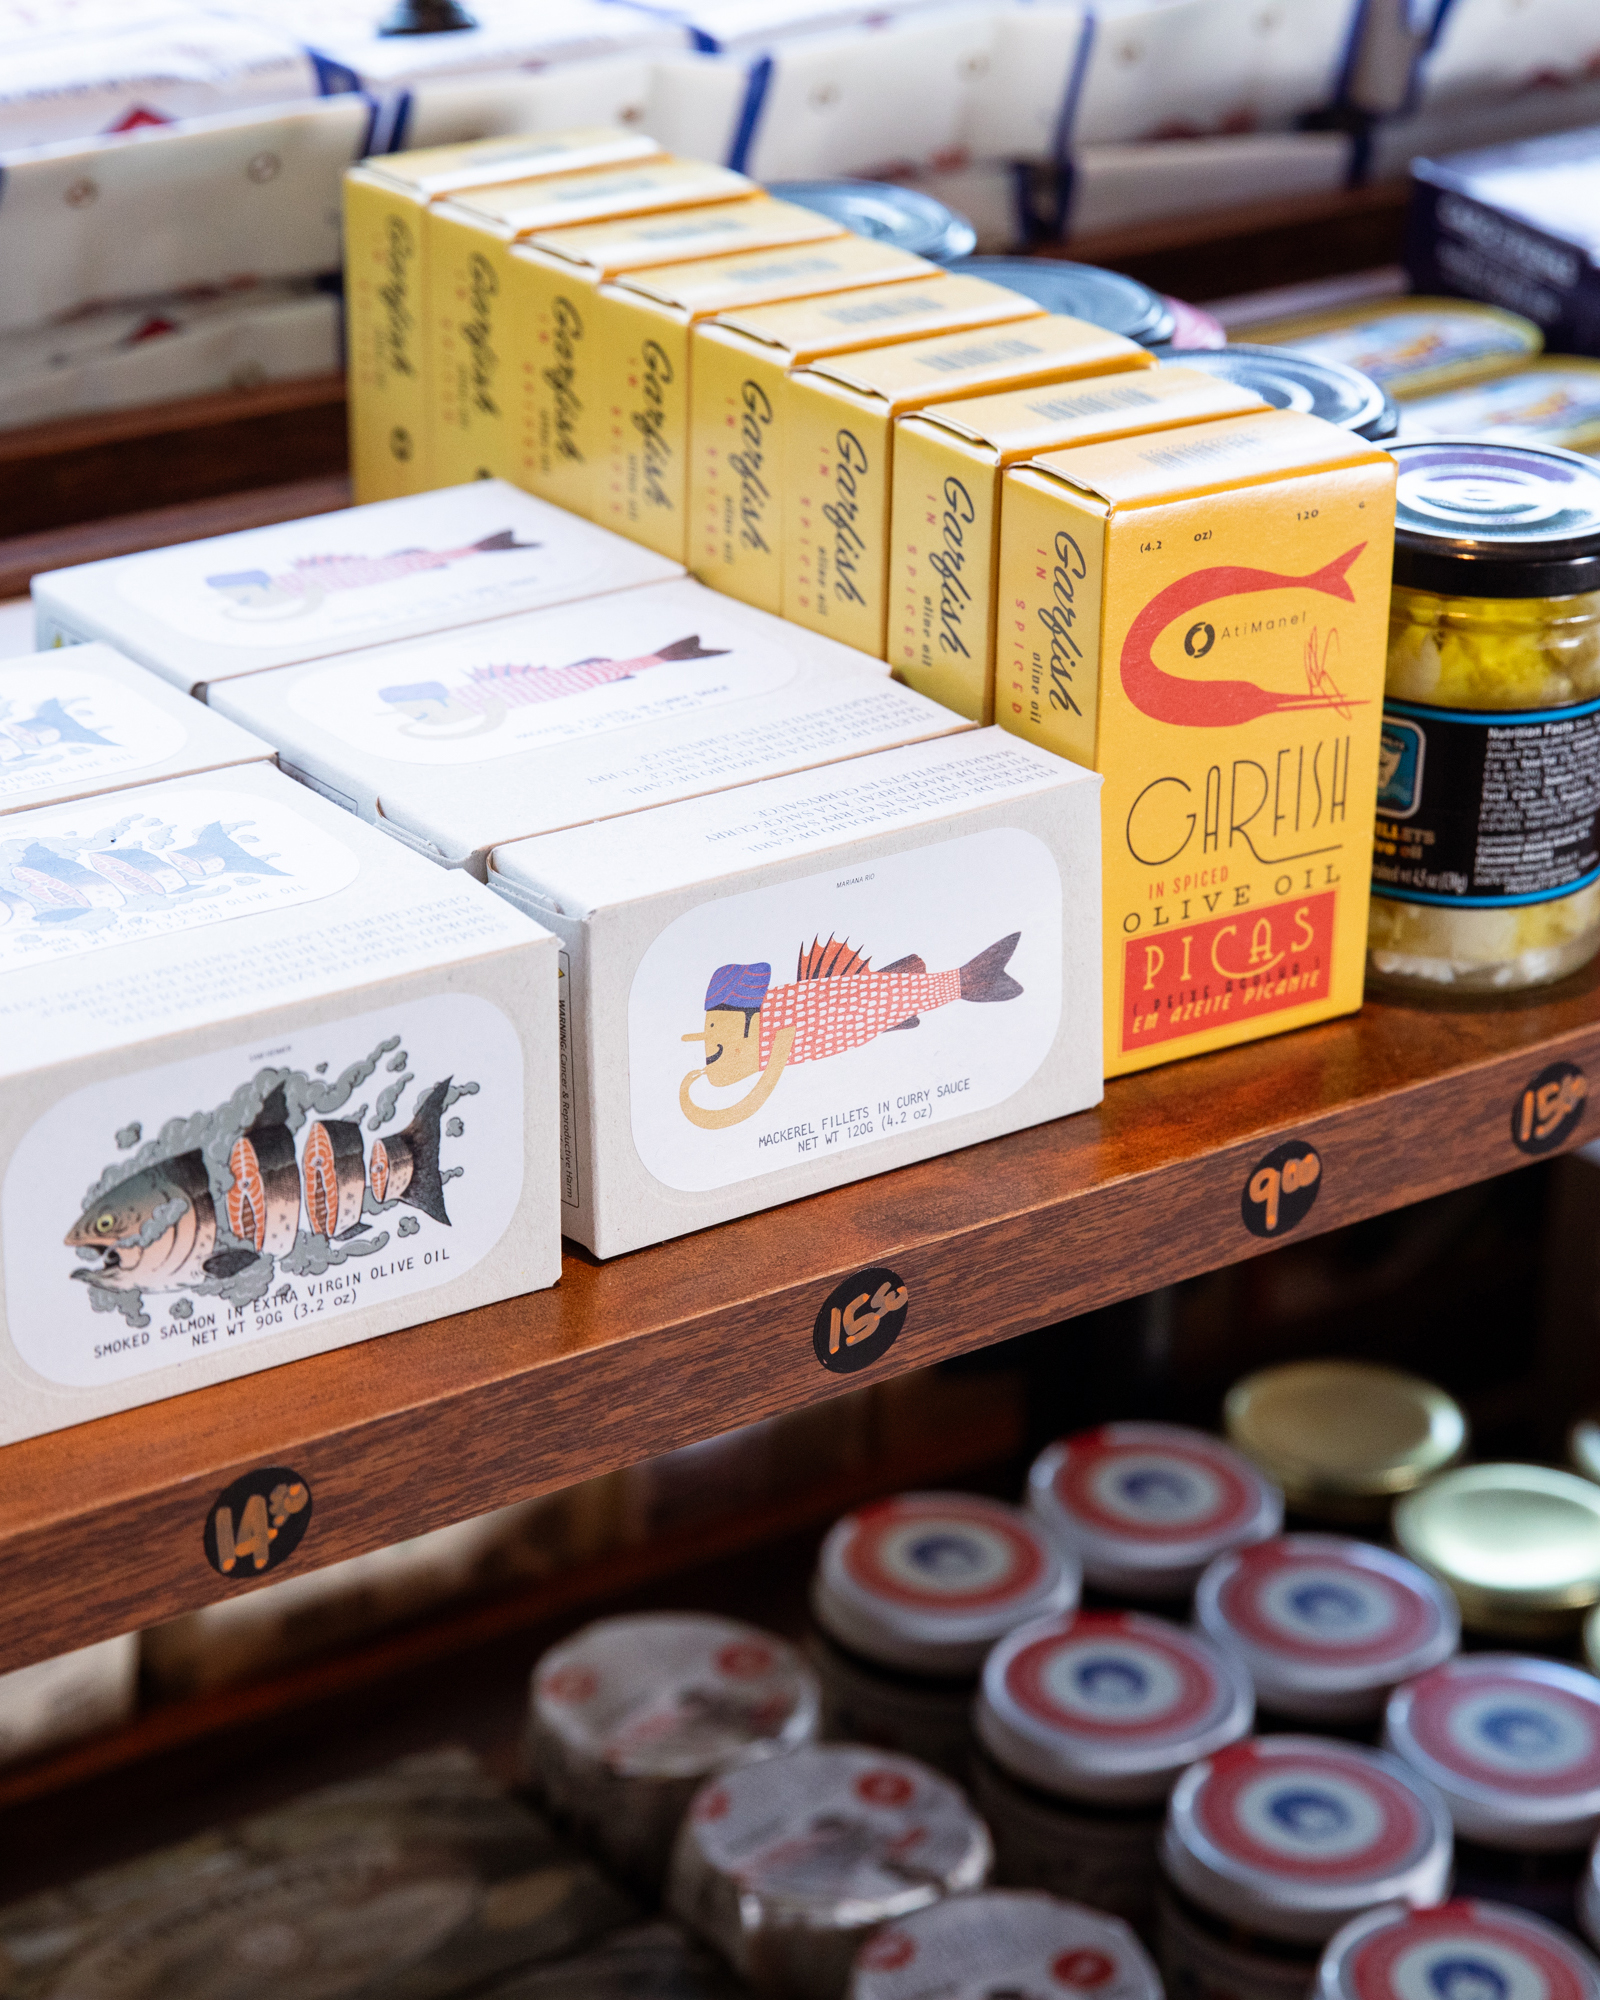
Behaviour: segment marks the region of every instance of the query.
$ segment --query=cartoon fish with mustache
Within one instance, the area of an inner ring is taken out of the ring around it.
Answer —
[[[73,1278],[110,1289],[165,1292],[232,1278],[263,1254],[280,1258],[294,1247],[303,1207],[308,1233],[335,1242],[363,1230],[364,1196],[369,1187],[376,1202],[399,1201],[450,1227],[439,1160],[441,1122],[452,1079],[446,1078],[425,1093],[405,1130],[375,1139],[368,1161],[358,1121],[311,1120],[298,1165],[283,1084],[274,1089],[230,1151],[231,1184],[222,1200],[227,1232],[243,1246],[218,1248],[219,1216],[204,1156],[198,1148],[152,1163],[92,1201],[63,1239],[68,1247],[100,1252],[100,1263],[73,1272]]]
[[[380,688],[380,699],[411,718],[400,732],[408,736],[469,736],[487,733],[500,726],[511,708],[540,704],[632,678],[661,665],[723,657],[728,649],[705,649],[695,634],[646,655],[617,660],[597,655],[558,667],[519,663],[474,667],[465,681],[452,687],[436,680]]]
[[[369,588],[401,581],[413,575],[447,568],[479,555],[536,549],[542,544],[517,541],[514,530],[506,529],[485,536],[470,545],[443,550],[405,549],[381,557],[330,553],[296,557],[290,569],[273,576],[260,568],[206,576],[207,585],[225,597],[241,612],[274,616],[295,615],[317,609],[330,593]]]

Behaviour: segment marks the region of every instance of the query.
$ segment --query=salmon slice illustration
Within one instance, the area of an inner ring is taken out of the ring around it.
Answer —
[[[258,568],[207,575],[205,583],[244,611],[301,611],[315,609],[331,593],[392,584],[418,574],[445,569],[479,556],[539,549],[540,543],[518,541],[512,528],[490,533],[470,544],[442,550],[405,549],[381,556],[330,553],[296,557],[288,570],[274,574]]]
[[[958,968],[931,974],[920,955],[905,956],[879,971],[847,941],[834,938],[799,950],[795,981],[773,988],[770,963],[724,965],[714,972],[705,993],[705,1029],[682,1039],[704,1043],[705,1067],[687,1074],[679,1088],[680,1107],[694,1124],[713,1130],[748,1118],[767,1100],[786,1067],[826,1058],[871,1042],[883,1033],[914,1029],[926,1014],[959,1000],[985,1005],[1016,999],[1025,989],[1005,970],[1022,936],[1017,932],[1000,939]],[[727,1109],[698,1106],[689,1093],[701,1077],[717,1089],[755,1078],[753,1090]]]
[[[219,1214],[204,1156],[197,1148],[154,1162],[92,1199],[63,1240],[69,1247],[99,1252],[99,1262],[72,1274],[97,1286],[130,1291],[172,1291],[234,1277],[264,1255],[279,1260],[295,1248],[303,1209],[307,1232],[333,1242],[363,1230],[368,1188],[379,1207],[397,1200],[449,1228],[440,1160],[441,1125],[453,1078],[446,1078],[428,1089],[405,1129],[374,1140],[369,1164],[359,1121],[323,1119],[309,1120],[299,1163],[283,1083],[276,1086],[228,1152],[230,1184],[222,1198],[222,1222],[233,1241],[219,1248]]]
[[[473,668],[464,680],[451,685],[437,679],[380,687],[379,699],[408,716],[412,725],[402,733],[420,735],[449,726],[459,735],[480,734],[499,726],[510,709],[539,704],[630,679],[663,665],[725,657],[729,649],[706,648],[696,633],[641,656],[618,659],[595,655],[557,667],[530,663],[488,664]]]

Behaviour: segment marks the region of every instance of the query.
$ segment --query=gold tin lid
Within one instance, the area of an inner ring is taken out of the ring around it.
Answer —
[[[1600,1487],[1569,1472],[1539,1466],[1503,1463],[1470,1466],[1447,1473],[1396,1505],[1393,1522],[1396,1539],[1406,1553],[1451,1586],[1460,1604],[1464,1625],[1477,1632],[1534,1640],[1571,1632],[1584,1610],[1600,1601]]]
[[[1344,1524],[1381,1519],[1391,1499],[1412,1490],[1456,1461],[1466,1447],[1467,1423],[1460,1406],[1445,1392],[1417,1377],[1373,1363],[1318,1359],[1268,1368],[1244,1378],[1229,1391],[1224,1412],[1227,1437],[1282,1488],[1291,1507],[1304,1516]]]

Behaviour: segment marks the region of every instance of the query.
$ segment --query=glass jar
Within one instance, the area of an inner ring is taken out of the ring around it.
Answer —
[[[1397,529],[1369,932],[1369,973],[1380,982],[1464,992],[1507,992],[1550,983],[1578,970],[1600,949],[1600,466],[1560,450],[1448,441],[1398,446]]]

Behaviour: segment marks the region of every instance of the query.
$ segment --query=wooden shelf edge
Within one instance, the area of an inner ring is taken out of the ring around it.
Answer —
[[[1317,1147],[1323,1163],[1315,1204],[1295,1232],[1308,1236],[1526,1164],[1512,1137],[1512,1110],[1529,1082],[1554,1060],[1600,1070],[1600,990],[1594,971],[1523,1007],[1470,1010],[1371,1004],[1356,1017],[1114,1082],[1101,1109],[849,1186],[601,1265],[574,1252],[557,1288],[9,1447],[0,1454],[0,1594],[29,1611],[0,1636],[0,1666],[14,1665],[169,1616],[239,1589],[207,1566],[201,1534],[216,1497],[233,1478],[266,1465],[289,1465],[312,1485],[316,1518],[293,1567],[313,1567],[526,1497],[1272,1249],[1243,1219],[1243,1189],[1265,1155],[1291,1137]],[[814,1320],[837,1283],[877,1264],[893,1269],[911,1292],[905,1332],[868,1374],[829,1374],[813,1352]],[[1559,1144],[1582,1144],[1600,1122],[1589,1102]]]
[[[289,381],[264,383],[252,388],[227,390],[54,420],[0,431],[0,465],[47,458],[132,441],[214,429],[252,419],[344,405],[346,383],[343,374],[329,374]]]

